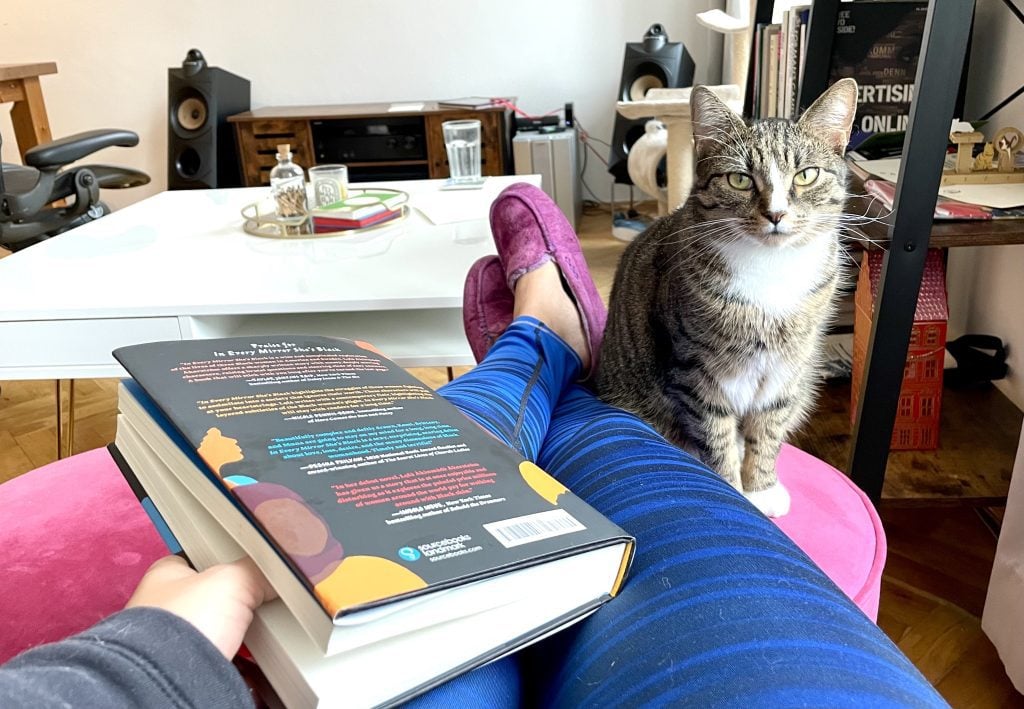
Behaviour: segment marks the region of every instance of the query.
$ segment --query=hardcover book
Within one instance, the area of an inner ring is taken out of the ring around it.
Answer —
[[[611,598],[622,583],[632,555],[633,539],[545,473],[484,431],[447,402],[364,343],[320,337],[263,337],[157,343],[121,348],[113,354],[132,376],[120,389],[117,447],[193,562],[202,567],[248,554],[266,575],[281,598],[261,609],[245,644],[287,705],[384,706],[404,701],[453,676],[512,651],[581,618]]]
[[[361,220],[383,212],[396,210],[408,201],[408,194],[397,190],[375,189],[352,189],[344,199],[312,210],[313,218],[326,218],[342,220]]]
[[[394,210],[384,210],[359,219],[346,219],[313,215],[313,221],[314,228],[317,233],[356,229],[384,223],[398,218],[403,215],[401,208]]]
[[[438,107],[443,108],[459,108],[477,110],[498,105],[507,100],[502,98],[494,97],[471,96],[440,100],[437,103]]]
[[[854,126],[854,145],[858,134],[903,131],[907,128],[927,12],[927,2],[909,1],[858,1],[840,3],[830,66],[830,83],[845,77],[852,77],[859,83],[858,108]]]

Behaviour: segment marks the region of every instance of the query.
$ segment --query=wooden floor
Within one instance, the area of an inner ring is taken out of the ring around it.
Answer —
[[[888,538],[889,554],[883,584],[879,624],[956,709],[1024,708],[1024,697],[1013,690],[993,647],[979,626],[996,540],[972,505],[953,504],[945,497],[940,505],[936,500],[921,500],[912,508],[884,503],[881,512]],[[54,382],[1,382],[0,387],[0,482],[52,461],[55,457]],[[116,405],[116,379],[76,381],[76,420],[75,451],[83,451],[108,443],[114,436]],[[602,294],[607,298],[616,261],[624,245],[611,237],[609,212],[593,209],[586,213],[580,230],[587,258]],[[447,380],[443,369],[423,369],[411,371],[433,387]],[[840,444],[824,439],[842,433],[834,430],[818,441],[823,452]],[[927,466],[936,455],[918,452],[915,459]],[[837,406],[844,396],[841,391],[833,396]]]

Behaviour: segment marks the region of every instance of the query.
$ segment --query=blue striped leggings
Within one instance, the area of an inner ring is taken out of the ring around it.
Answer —
[[[621,707],[654,706],[818,707],[947,706],[892,642],[771,522],[707,467],[669,443],[636,417],[601,402],[588,390],[574,383],[580,371],[580,360],[562,340],[533,318],[520,318],[502,335],[479,366],[440,390],[445,399],[553,475],[598,510],[636,537],[638,550],[626,585],[617,597],[588,619],[531,648],[451,681],[410,703],[414,707]]]

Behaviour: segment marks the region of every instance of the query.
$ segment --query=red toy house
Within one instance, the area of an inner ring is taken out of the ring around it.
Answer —
[[[938,448],[944,360],[948,315],[943,256],[940,249],[930,249],[927,255],[910,341],[891,444],[891,450],[931,450]],[[855,418],[860,386],[866,360],[874,305],[877,299],[883,255],[881,251],[870,251],[864,255],[855,297],[854,343],[853,347],[851,421]]]

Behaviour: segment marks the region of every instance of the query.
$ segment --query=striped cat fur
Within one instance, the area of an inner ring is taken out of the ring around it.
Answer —
[[[604,400],[636,413],[673,442],[697,455],[770,517],[787,514],[791,500],[776,476],[775,462],[784,439],[807,417],[816,396],[823,341],[843,272],[840,237],[847,174],[843,156],[856,110],[857,86],[851,78],[837,81],[796,121],[776,119],[744,121],[705,87],[696,87],[691,94],[696,173],[693,190],[681,208],[654,223],[627,247],[617,268],[597,375],[598,392]]]

